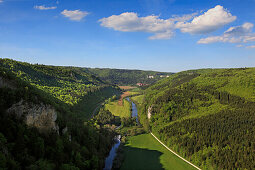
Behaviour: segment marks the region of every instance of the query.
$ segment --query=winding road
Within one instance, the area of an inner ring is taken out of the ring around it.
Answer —
[[[97,107],[93,110],[91,117],[92,119],[94,117],[97,110],[101,107],[103,107],[101,106],[105,103],[104,102],[100,102],[102,103],[99,103]]]

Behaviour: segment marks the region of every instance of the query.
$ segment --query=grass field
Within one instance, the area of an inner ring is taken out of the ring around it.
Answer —
[[[195,169],[190,165],[185,162],[170,152],[165,148],[155,139],[149,134],[144,134],[140,135],[131,137],[128,139],[128,143],[124,146],[124,149],[125,159],[122,165],[121,170],[131,170],[135,169],[144,170],[155,169],[180,170],[184,170]]]
[[[133,95],[137,95],[141,93],[137,91],[136,91],[128,91],[130,96]]]
[[[121,117],[130,117],[131,114],[130,109],[131,105],[127,100],[123,100],[123,105],[119,105],[118,101],[115,101],[105,104],[105,109],[109,110],[113,115]]]
[[[131,86],[120,86],[118,87],[124,90],[128,90],[136,88],[137,87]]]
[[[131,101],[132,100],[138,103],[138,104],[142,104],[143,103],[144,95],[141,95],[137,96],[131,97]]]

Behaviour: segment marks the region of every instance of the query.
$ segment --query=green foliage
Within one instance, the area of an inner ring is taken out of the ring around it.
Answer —
[[[51,163],[46,160],[43,160],[41,159],[37,161],[32,165],[30,166],[26,169],[33,170],[53,170],[55,168],[54,164]]]
[[[254,127],[255,123],[254,114],[255,105],[254,101],[255,97],[255,68],[245,68],[243,69],[214,69],[194,70],[178,73],[171,76],[167,79],[162,80],[145,90],[145,104],[141,106],[141,123],[147,126],[149,121],[152,130],[161,140],[171,148],[203,169],[255,169],[255,158],[253,153],[255,150],[254,138],[255,134]],[[151,119],[147,120],[147,114],[149,107],[151,110]]]
[[[6,59],[1,59],[0,66],[0,160],[0,169],[88,169],[101,169],[104,165],[104,160],[112,146],[112,139],[115,134],[108,130],[103,128],[97,128],[89,122],[84,123],[86,116],[83,115],[94,109],[97,104],[107,98],[119,93],[118,88],[106,84],[94,76],[90,74],[80,72],[72,68],[37,65],[28,64]],[[25,125],[22,119],[18,119],[6,114],[6,110],[21,100],[30,104],[44,104],[50,105],[55,108],[58,114],[57,123],[59,127],[59,134],[55,132],[49,132],[45,134],[40,133],[37,129]],[[60,95],[68,96],[68,100],[61,98]],[[67,132],[63,133],[63,129],[67,127]],[[87,108],[87,103],[92,106]],[[86,107],[80,107],[84,103]],[[86,108],[84,112],[80,111],[84,108]],[[70,87],[74,92],[68,90]]]
[[[126,139],[129,136],[134,136],[139,135],[145,133],[144,128],[140,126],[137,126],[135,120],[133,119],[134,120],[130,119],[132,120],[131,124],[133,125],[131,127],[130,124],[127,124],[127,126],[123,126],[119,131],[120,135],[121,133],[122,138],[123,139],[121,139],[124,144]]]
[[[110,111],[114,116],[118,116],[122,118],[123,117],[130,117],[131,115],[130,107],[131,109],[131,103],[126,100],[125,98],[123,101],[123,105],[120,105],[118,101],[114,100],[116,101],[109,102],[106,104],[105,105],[105,109]]]
[[[72,165],[67,164],[63,164],[60,169],[63,170],[79,170],[79,168]]]
[[[132,97],[131,96],[131,100],[134,101],[140,105],[142,105],[144,102],[144,95],[140,95]]]
[[[81,70],[90,73],[91,73],[97,76],[101,79],[108,82],[113,84],[124,85],[135,85],[138,83],[150,84],[154,83],[159,80],[163,78],[164,77],[160,77],[161,75],[165,76],[173,74],[171,73],[159,72],[149,71],[135,70],[115,69],[110,69],[104,68],[106,69],[94,68],[84,68]],[[154,78],[148,78],[148,76],[154,76]]]
[[[157,141],[149,134],[142,134],[140,135],[128,137],[128,141],[123,148],[124,152],[125,159],[121,167],[122,170],[129,169],[172,169],[185,170],[194,169],[194,168],[176,156],[170,152]]]
[[[66,103],[70,105],[75,105],[82,99],[80,98],[84,96],[94,92],[107,85],[103,82],[94,76],[90,74],[86,73],[74,68],[70,67],[53,66],[39,65],[38,64],[34,65],[28,63],[18,62],[13,60],[7,59],[0,59],[0,67],[5,68],[9,70],[13,73],[19,78],[29,83],[39,89],[55,97],[61,101]]]
[[[122,127],[129,127],[136,126],[137,125],[136,118],[126,117],[122,117],[121,119],[121,123]]]
[[[104,125],[108,124],[113,125],[113,124],[117,126],[119,126],[121,123],[121,119],[119,117],[115,116],[109,111],[104,109],[100,109],[99,113],[92,119],[97,122],[100,125]]]

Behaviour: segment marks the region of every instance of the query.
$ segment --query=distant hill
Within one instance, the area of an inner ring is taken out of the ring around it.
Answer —
[[[255,138],[255,68],[241,68],[239,69],[209,69],[193,70],[182,72],[172,75],[168,78],[160,81],[146,90],[145,102],[141,120],[144,125],[149,123],[151,129],[164,143],[195,164],[203,169],[255,169]],[[145,117],[151,117],[146,121]]]
[[[152,84],[174,73],[160,72],[153,71],[133,70],[122,69],[96,68],[82,68],[81,70],[86,72],[89,73],[93,74],[97,76],[101,79],[112,84],[125,85],[135,85],[138,83],[148,84]]]

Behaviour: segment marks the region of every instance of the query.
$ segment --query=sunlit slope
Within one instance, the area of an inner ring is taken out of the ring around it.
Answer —
[[[255,149],[255,131],[254,127],[255,123],[255,68],[241,68],[239,69],[207,69],[186,71],[175,74],[166,79],[160,81],[146,90],[144,113],[147,117],[148,109],[152,116],[149,121],[153,132],[170,147],[197,165],[204,169],[209,168],[235,168],[255,168],[255,156],[251,154]]]
[[[120,93],[120,89],[116,86],[111,85],[103,81],[97,77],[89,73],[84,72],[77,68],[72,67],[56,66],[43,65],[35,64],[31,64],[8,59],[0,59],[0,68],[13,73],[17,78],[22,80],[28,83],[38,89],[41,90],[51,96],[68,105],[76,115],[80,115],[82,117],[87,119],[90,118],[95,108],[106,99],[114,95],[118,95]]]
[[[103,81],[91,74],[80,71],[71,67],[52,66],[33,64],[26,63],[24,62],[20,62],[8,59],[0,59],[0,67],[4,68],[15,73],[17,77],[22,79],[22,80],[26,81],[40,89],[52,95],[62,101],[68,104],[72,105],[76,104],[80,101],[81,97],[90,94],[107,85]]]
[[[0,169],[102,169],[104,165],[104,160],[112,145],[113,133],[103,128],[97,128],[92,124],[88,123],[84,123],[84,115],[80,115],[78,111],[85,111],[82,109],[74,108],[72,104],[76,103],[70,103],[65,100],[61,100],[57,98],[61,93],[72,97],[72,91],[67,91],[68,86],[60,82],[70,83],[77,88],[79,84],[73,79],[50,70],[50,66],[44,66],[42,70],[33,65],[7,60],[0,60],[0,147]],[[86,95],[90,99],[90,103],[97,102],[103,92],[99,89]],[[48,92],[45,87],[53,90]],[[61,72],[67,71],[63,67]],[[112,91],[108,86],[106,90]],[[14,108],[10,113],[9,108]],[[27,120],[28,117],[30,121],[28,125]],[[101,87],[99,83],[96,87]]]

